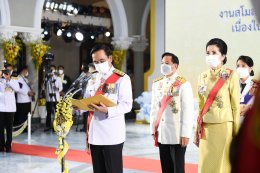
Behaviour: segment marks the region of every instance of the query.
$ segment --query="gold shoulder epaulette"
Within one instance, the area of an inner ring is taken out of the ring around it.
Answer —
[[[122,77],[123,76],[126,74],[122,71],[117,69],[115,69],[112,71]]]
[[[185,78],[181,76],[177,76],[176,80],[180,81],[182,84],[186,82],[186,79]]]
[[[163,80],[163,76],[159,77],[158,77],[153,80],[153,84],[154,83],[161,80],[162,78]]]
[[[18,80],[18,77],[13,77],[12,75],[11,79],[16,80]]]

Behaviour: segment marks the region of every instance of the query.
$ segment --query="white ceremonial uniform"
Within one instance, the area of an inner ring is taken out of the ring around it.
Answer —
[[[5,79],[0,79],[0,112],[16,112],[16,105],[15,92],[19,91],[19,87],[18,80],[16,78],[12,77],[10,81],[6,81]]]
[[[94,145],[113,145],[123,143],[125,140],[125,135],[126,131],[125,126],[125,114],[131,111],[133,99],[132,98],[132,88],[130,78],[127,74],[119,78],[116,82],[114,86],[115,92],[111,93],[105,93],[104,95],[116,103],[118,105],[113,107],[108,107],[108,114],[98,112],[94,112],[89,129],[88,134],[89,138],[88,143]],[[90,79],[86,87],[86,92],[84,97],[88,97],[93,96],[101,84],[102,79],[106,80],[113,72],[115,68],[112,66],[109,71],[109,72],[104,75],[100,73],[95,74],[94,78]]]
[[[245,82],[246,85],[240,96],[240,102],[244,102],[244,99],[245,97],[249,92],[252,87],[252,81],[253,79],[250,75],[247,80]],[[253,105],[255,97],[253,95],[252,97],[247,103],[247,105]]]
[[[167,106],[162,116],[158,129],[158,142],[162,144],[180,144],[180,137],[190,138],[192,133],[194,114],[194,102],[192,90],[190,83],[187,81],[181,85],[179,89],[173,96],[171,102]],[[159,110],[159,106],[163,96],[169,92],[169,89],[179,75],[176,73],[169,77],[164,77],[160,80],[153,83],[152,90],[152,100],[150,117],[151,121],[150,122],[151,132],[153,135],[153,131]]]
[[[60,98],[60,93],[63,89],[62,81],[61,78],[55,75],[53,77],[49,78],[46,82],[46,102],[55,102],[57,101],[58,102]],[[56,97],[56,101],[55,98],[54,97],[50,98],[50,94],[53,94],[51,93],[55,93]],[[58,90],[53,91],[54,87],[58,88]],[[55,82],[50,82],[53,81]]]
[[[17,93],[17,103],[28,103],[32,101],[31,97],[28,94],[29,91],[31,91],[30,87],[28,86],[29,82],[27,78],[23,76],[19,75],[18,78],[18,82],[20,86],[20,88],[18,92]]]

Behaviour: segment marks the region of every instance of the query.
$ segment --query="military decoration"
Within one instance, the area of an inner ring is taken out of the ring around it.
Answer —
[[[228,70],[224,70],[220,72],[219,77],[223,79],[223,80],[227,80],[229,78],[230,72],[226,71]]]
[[[198,91],[200,95],[204,95],[207,89],[207,86],[205,84],[204,86],[200,86],[198,89]]]
[[[105,93],[111,94],[115,94],[117,91],[117,84],[113,83],[108,83],[107,85],[106,83],[104,87]]]
[[[215,100],[217,103],[217,105],[220,109],[223,108],[224,105],[223,102],[222,96],[216,96]]]
[[[169,105],[172,109],[172,111],[174,114],[178,113],[178,110],[177,105],[175,100],[172,100],[169,104]]]

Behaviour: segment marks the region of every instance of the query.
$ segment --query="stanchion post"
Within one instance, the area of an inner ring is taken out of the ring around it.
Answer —
[[[62,172],[61,173],[65,172],[64,171],[65,165],[65,155],[64,155],[61,161],[61,170]],[[64,138],[62,138],[62,142],[63,148],[64,150]]]
[[[31,114],[29,111],[28,116],[28,122],[27,120],[28,126],[28,145],[31,145]]]

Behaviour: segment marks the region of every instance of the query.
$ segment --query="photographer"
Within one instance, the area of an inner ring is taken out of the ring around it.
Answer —
[[[14,121],[14,125],[17,126],[21,125],[22,124],[27,120],[28,114],[30,111],[31,113],[31,102],[36,100],[34,99],[35,94],[32,90],[30,83],[27,77],[28,77],[29,73],[28,68],[29,67],[25,66],[20,69],[20,73],[18,76],[18,81],[20,88],[20,89],[17,93],[17,111],[15,115]]]
[[[5,68],[4,70],[0,70],[0,152],[11,152],[12,150],[11,146],[12,142],[12,137],[13,121],[14,115],[16,111],[16,107],[15,92],[19,91],[19,86],[17,78],[13,77],[11,77],[13,70],[13,66],[9,64],[5,64]],[[5,135],[4,131],[6,130],[6,141],[5,139]]]
[[[55,65],[51,65],[48,73],[46,76],[45,81],[45,85],[46,103],[47,114],[46,121],[46,127],[44,130],[44,131],[48,131],[52,129],[51,114],[55,115],[55,110],[57,102],[60,98],[60,92],[61,92],[63,88],[61,78],[57,76],[56,71],[56,67]]]
[[[58,67],[58,74],[62,81],[63,87],[62,93],[61,91],[60,94],[62,97],[68,90],[71,84],[71,82],[70,78],[66,75],[64,73],[64,66],[60,65]]]

